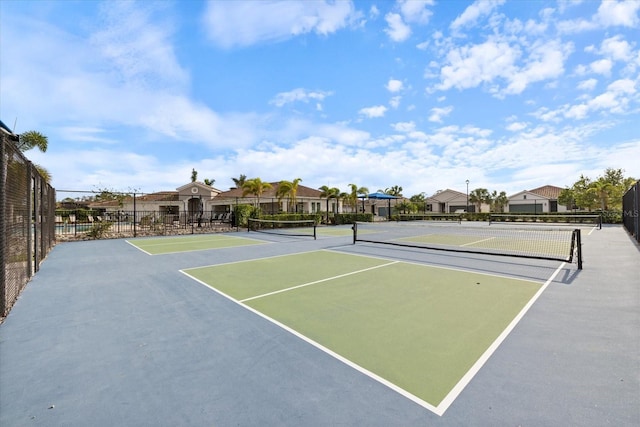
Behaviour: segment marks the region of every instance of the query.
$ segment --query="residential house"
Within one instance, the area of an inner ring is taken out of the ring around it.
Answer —
[[[165,191],[142,195],[130,196],[121,201],[91,202],[88,207],[100,211],[106,218],[111,220],[120,219],[122,215],[129,215],[135,210],[138,222],[143,216],[154,215],[164,218],[168,221],[184,221],[199,215],[206,215],[206,219],[212,219],[230,213],[235,204],[258,204],[258,198],[254,195],[243,196],[243,189],[233,188],[227,191],[223,191],[199,182],[191,182],[178,188],[174,191]],[[340,200],[321,198],[321,191],[300,185],[298,186],[296,203],[293,207],[286,198],[281,200],[276,197],[279,183],[275,182],[259,198],[260,207],[264,213],[271,214],[287,212],[312,213],[326,211],[327,206],[331,212],[341,212],[342,204]]]
[[[426,199],[426,211],[436,213],[453,213],[476,212],[477,206],[469,202],[467,194],[450,189],[441,190]],[[481,204],[482,212],[489,212],[489,205],[485,204]]]
[[[329,212],[342,212],[342,201],[334,199],[328,199],[321,197],[322,191],[301,185],[297,187],[295,206],[286,198],[280,199],[276,196],[279,188],[279,182],[271,182],[271,187],[258,197],[255,195],[249,194],[243,195],[244,190],[240,188],[231,188],[230,190],[219,193],[216,197],[208,201],[205,206],[215,212],[230,212],[232,207],[238,203],[245,203],[255,204],[259,203],[263,212],[269,214],[275,214],[283,212],[310,213],[327,212],[327,206]]]
[[[508,204],[505,208],[505,212],[512,213],[542,213],[565,212],[571,209],[558,203],[558,198],[562,188],[550,185],[546,185],[535,189],[522,191],[508,197]]]

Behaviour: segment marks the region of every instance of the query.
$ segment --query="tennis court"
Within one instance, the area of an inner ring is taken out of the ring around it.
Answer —
[[[195,235],[172,237],[148,238],[133,239],[127,240],[128,243],[137,248],[150,255],[155,255],[215,249],[261,244],[265,241],[235,236],[229,233],[224,234],[217,234]]]
[[[548,225],[490,227],[448,221],[447,225],[387,223],[359,227],[317,227],[317,238],[246,231],[209,235],[72,242],[56,245],[0,327],[0,425],[243,425],[318,426],[339,425],[402,426],[571,425],[639,425],[638,397],[640,352],[640,290],[637,285],[640,253],[620,226],[605,227],[601,230],[582,229],[583,269],[576,267],[573,227],[558,234]]]
[[[293,333],[308,342],[438,414],[442,414],[481,365],[483,356],[487,357],[542,288],[543,283],[453,269],[436,268],[426,265],[324,250],[186,270],[184,273]]]

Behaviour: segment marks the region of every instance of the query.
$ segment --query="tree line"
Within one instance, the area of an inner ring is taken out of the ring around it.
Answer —
[[[636,179],[631,177],[625,177],[623,169],[607,168],[602,176],[598,177],[594,180],[582,174],[578,180],[570,187],[563,189],[560,194],[558,199],[558,203],[574,209],[591,211],[597,209],[603,211],[622,211],[622,197],[627,190],[636,182]]]

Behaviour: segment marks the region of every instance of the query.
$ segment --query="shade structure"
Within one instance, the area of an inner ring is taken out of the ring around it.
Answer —
[[[374,192],[376,193],[371,193],[366,196],[363,195],[358,197],[363,199],[363,205],[364,203],[364,198],[367,198],[371,200],[387,200],[388,202],[388,206],[387,217],[390,221],[391,217],[391,200],[401,198],[399,197],[388,194],[381,192]],[[364,209],[364,204],[363,207]]]
[[[399,198],[399,197],[380,192],[377,192],[367,195],[367,198],[371,199],[375,199],[386,200],[395,199]]]

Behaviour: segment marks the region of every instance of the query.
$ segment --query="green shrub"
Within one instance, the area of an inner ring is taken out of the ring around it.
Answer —
[[[103,238],[106,233],[112,225],[112,223],[107,221],[102,222],[98,222],[93,225],[87,232],[87,236],[93,239],[99,239]]]
[[[334,222],[336,225],[345,224],[352,224],[355,222],[373,222],[373,214],[369,213],[343,213],[334,215]]]

